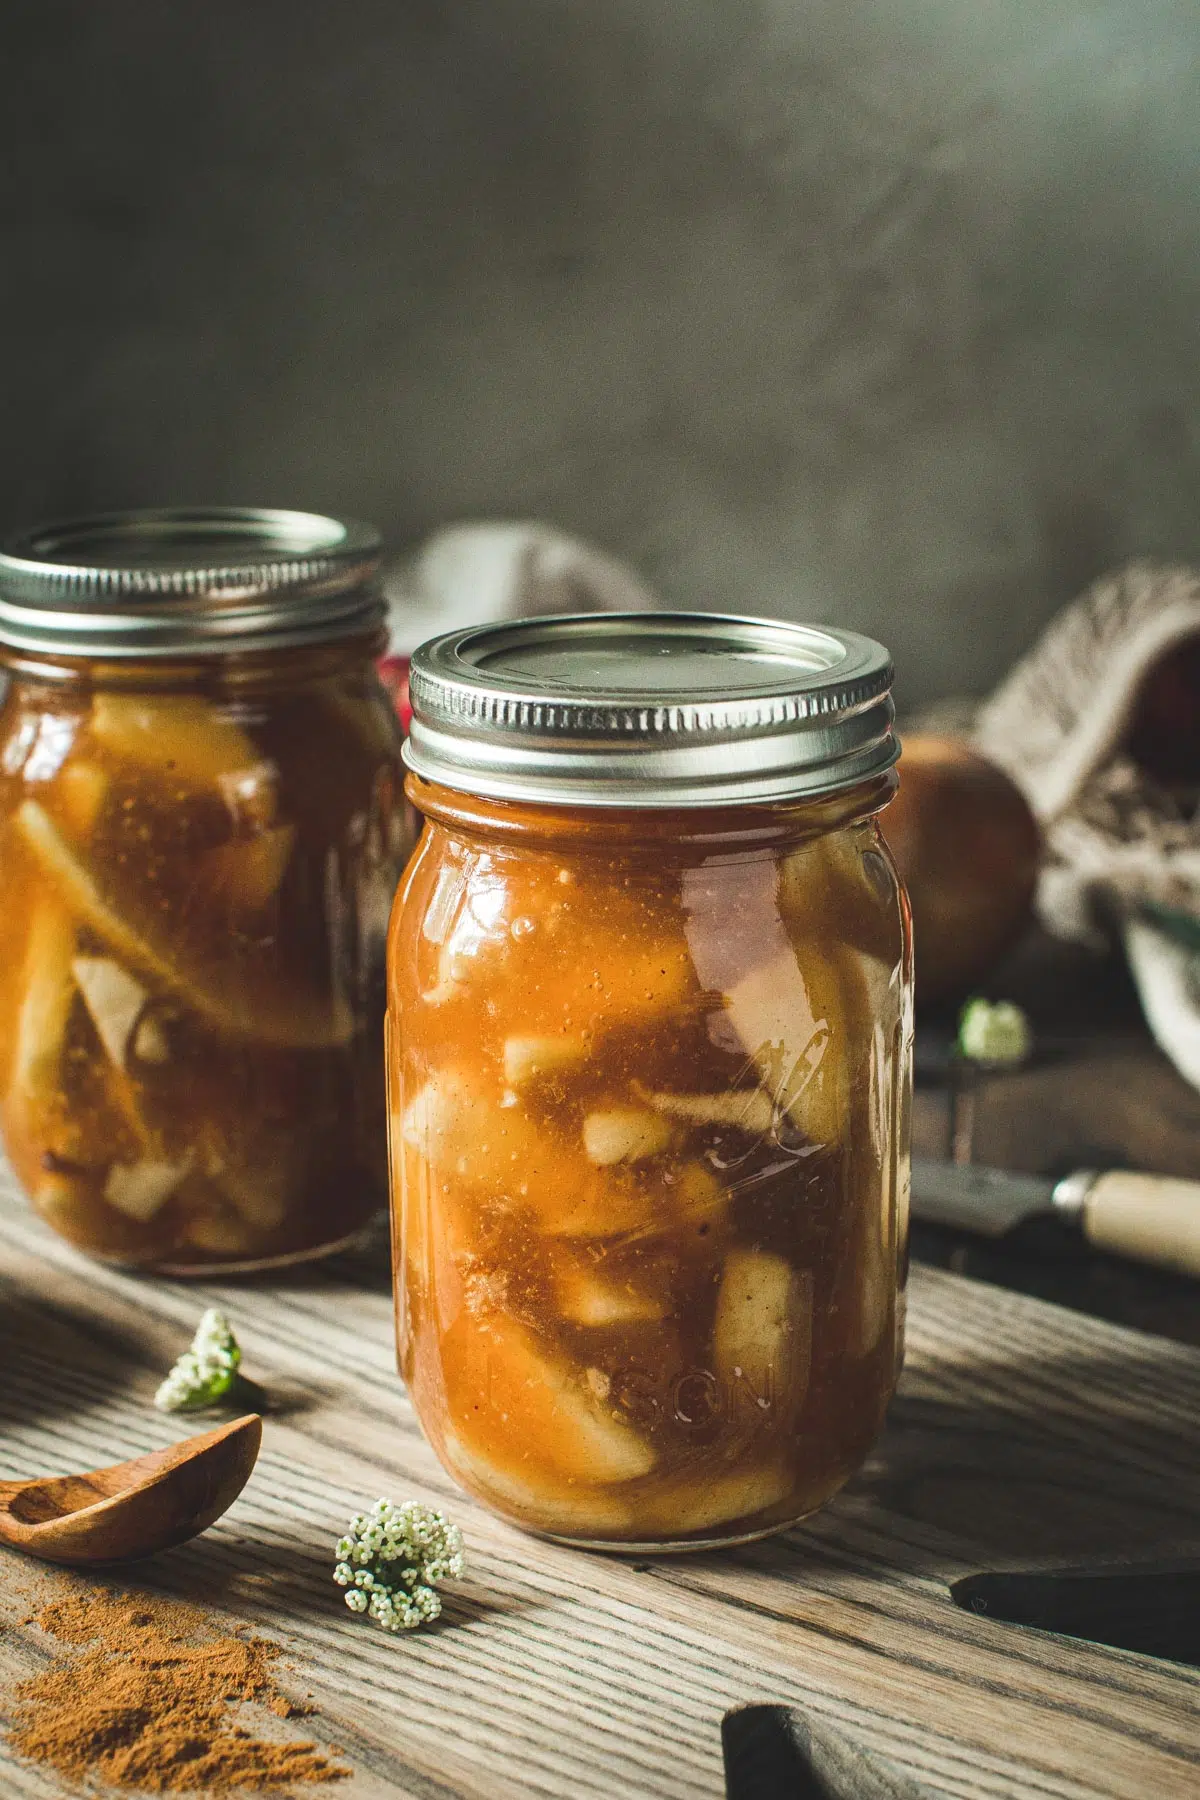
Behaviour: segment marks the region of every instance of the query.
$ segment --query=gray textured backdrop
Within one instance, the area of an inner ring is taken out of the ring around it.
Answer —
[[[1113,560],[1134,552],[1197,553],[1200,5],[1188,0],[331,0],[8,0],[0,129],[4,264],[0,524],[86,506],[198,498],[341,507],[379,521],[396,544],[458,516],[542,514],[631,557],[672,601],[840,619],[876,631],[896,650],[906,702],[990,682],[1060,600]]]

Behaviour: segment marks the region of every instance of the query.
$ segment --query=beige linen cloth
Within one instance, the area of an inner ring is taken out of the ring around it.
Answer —
[[[1102,580],[1064,610],[975,717],[974,738],[981,750],[1007,770],[1024,792],[1045,832],[1046,854],[1036,902],[1047,929],[1064,938],[1097,943],[1114,930],[1122,938],[1150,1030],[1183,1076],[1200,1088],[1200,787],[1188,794],[1158,785],[1123,750],[1123,740],[1141,684],[1163,653],[1200,634],[1200,576],[1189,570],[1138,563]]]
[[[624,564],[581,541],[537,522],[478,522],[450,525],[432,535],[415,553],[391,563],[384,571],[383,586],[389,609],[389,632],[393,654],[408,655],[429,636],[463,627],[523,616],[574,612],[640,610],[657,606],[655,597]]]

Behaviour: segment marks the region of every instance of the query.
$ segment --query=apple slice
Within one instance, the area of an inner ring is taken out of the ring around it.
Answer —
[[[71,966],[76,947],[76,926],[66,910],[55,899],[36,900],[24,956],[22,989],[14,1036],[13,1060],[10,1078],[10,1097],[22,1112],[52,1099],[58,1090],[59,1074],[70,1011],[77,992]]]
[[[71,969],[89,1015],[107,1055],[118,1069],[125,1070],[130,1042],[150,997],[145,987],[111,958],[80,956],[73,958]],[[169,1059],[169,1048],[157,1022],[151,1018],[144,1021],[143,1029],[139,1033],[139,1054],[145,1062],[160,1063]]]
[[[906,947],[898,884],[891,855],[874,820],[830,833],[790,851],[779,863],[778,904],[789,935],[798,945],[814,939],[835,940],[889,969],[901,963]]]
[[[507,1106],[489,1078],[467,1067],[453,1065],[434,1071],[407,1104],[399,1125],[403,1140],[420,1153],[439,1177],[511,1200],[528,1195],[531,1188],[540,1188],[547,1168],[553,1169],[561,1155],[556,1145],[544,1138],[522,1105]]]
[[[555,1275],[555,1295],[558,1316],[567,1323],[590,1328],[608,1328],[661,1321],[668,1313],[668,1297],[664,1294],[655,1295],[629,1281],[606,1276],[603,1272],[582,1262],[570,1261],[561,1264]]]
[[[639,1198],[623,1206],[619,1180],[599,1172],[571,1145],[560,1143],[540,1128],[521,1103],[509,1104],[492,1075],[460,1063],[433,1071],[406,1106],[397,1123],[401,1139],[424,1160],[432,1193],[465,1193],[504,1209],[530,1209],[542,1230],[552,1235],[609,1236],[645,1218],[646,1202]]]
[[[68,763],[59,774],[54,790],[60,811],[70,833],[77,841],[86,842],[90,837],[109,791],[110,781],[107,772],[93,762],[80,759]]]
[[[638,1088],[640,1095],[651,1108],[665,1117],[691,1125],[736,1129],[756,1139],[765,1138],[771,1131],[775,1121],[775,1109],[770,1097],[762,1088],[733,1089],[712,1093],[686,1093],[656,1092]]]
[[[716,1371],[729,1392],[748,1387],[767,1418],[794,1414],[803,1402],[810,1374],[812,1339],[813,1285],[811,1273],[797,1271],[783,1257],[769,1252],[741,1248],[732,1250],[726,1258],[717,1299],[713,1352]]]
[[[215,1029],[279,1046],[294,1048],[322,1048],[347,1043],[354,1034],[354,1016],[338,994],[323,996],[283,987],[281,976],[265,983],[248,967],[227,967],[206,976],[185,967],[166,943],[156,941],[148,921],[135,924],[125,917],[101,890],[95,877],[38,802],[25,800],[14,815],[14,828],[68,909],[115,952],[120,959],[159,982]]]
[[[725,1214],[728,1206],[728,1192],[709,1168],[699,1161],[690,1161],[682,1167],[672,1193],[675,1214],[680,1223],[690,1226],[716,1221]]]
[[[639,1479],[655,1466],[653,1448],[610,1412],[573,1368],[547,1351],[524,1325],[497,1311],[485,1322],[474,1316],[462,1317],[443,1334],[441,1348],[448,1416],[456,1437],[472,1455],[482,1454],[508,1472],[536,1482],[540,1470],[555,1485],[611,1485]]]
[[[790,1471],[782,1466],[769,1464],[737,1469],[719,1469],[710,1473],[699,1467],[693,1474],[663,1487],[650,1490],[637,1502],[637,1530],[647,1533],[663,1532],[679,1538],[744,1520],[752,1531],[756,1518],[786,1501],[797,1483]]]
[[[608,1538],[628,1535],[632,1519],[631,1508],[616,1494],[589,1487],[565,1487],[537,1473],[495,1461],[467,1446],[450,1432],[442,1437],[442,1451],[450,1468],[462,1485],[489,1504],[512,1513],[524,1524],[547,1532]]]
[[[585,1162],[581,1166],[584,1174],[562,1185],[556,1210],[543,1209],[542,1228],[550,1237],[579,1240],[616,1238],[625,1241],[670,1228],[669,1198],[659,1182],[644,1187],[632,1173],[618,1166],[603,1172]]]
[[[32,1189],[33,1206],[40,1216],[56,1230],[69,1238],[87,1217],[89,1206],[94,1211],[94,1203],[84,1185],[79,1179],[52,1172],[40,1174]]]
[[[259,790],[268,790],[270,802],[259,791],[255,804],[257,817],[265,824],[264,810],[273,811],[276,782],[274,772],[248,734],[225,713],[203,696],[180,694],[157,696],[101,691],[93,700],[90,724],[92,738],[110,756],[135,765],[155,779],[194,789],[222,789],[231,782],[245,786],[253,777]]]
[[[862,1007],[852,1010],[846,999],[854,965],[809,945],[801,957],[789,947],[773,959],[758,966],[736,983],[726,997],[728,1014],[773,1100],[812,1144],[835,1146],[846,1141],[850,1082],[851,1028],[860,1022]]]
[[[289,1197],[295,1185],[303,1152],[281,1136],[277,1138],[268,1133],[235,1146],[236,1153],[223,1143],[218,1127],[210,1124],[206,1131],[205,1173],[229,1210],[253,1232],[268,1233],[280,1227],[287,1214]]]
[[[149,1223],[175,1193],[192,1170],[193,1160],[190,1156],[177,1162],[144,1160],[132,1165],[115,1163],[110,1168],[104,1188],[104,1197],[109,1205],[140,1223]]]
[[[506,1039],[503,1051],[504,1078],[510,1088],[519,1090],[537,1079],[545,1079],[577,1069],[585,1063],[589,1053],[588,1042],[581,1037],[563,1034],[555,1036],[543,1035],[514,1035]]]
[[[245,839],[234,839],[208,853],[204,860],[204,867],[214,891],[238,909],[253,913],[263,912],[278,892],[291,857],[295,839],[295,828],[290,825],[278,825]]]
[[[551,1236],[568,1239],[615,1240],[623,1246],[690,1228],[718,1223],[726,1212],[729,1196],[714,1174],[698,1161],[690,1161],[679,1167],[670,1165],[639,1175],[630,1165],[616,1165],[604,1173],[585,1164],[586,1178],[567,1190],[568,1201],[557,1215],[543,1219],[543,1227]]]
[[[184,1234],[185,1240],[190,1246],[215,1256],[229,1257],[246,1256],[254,1246],[254,1234],[248,1230],[241,1218],[214,1193],[188,1218]]]
[[[590,1162],[600,1167],[646,1160],[662,1153],[670,1147],[675,1135],[669,1122],[654,1111],[629,1107],[620,1107],[588,1113],[583,1122],[583,1141],[585,1153]]]

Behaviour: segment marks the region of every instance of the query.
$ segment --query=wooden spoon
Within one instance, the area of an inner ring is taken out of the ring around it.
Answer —
[[[231,1423],[135,1459],[89,1472],[0,1484],[0,1540],[44,1561],[78,1566],[140,1559],[183,1542],[202,1532],[227,1510],[248,1481],[260,1448],[262,1424],[259,1414],[249,1414]]]

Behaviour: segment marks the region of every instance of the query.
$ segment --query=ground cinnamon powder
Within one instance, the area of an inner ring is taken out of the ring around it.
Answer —
[[[147,1596],[90,1588],[46,1604],[33,1620],[71,1650],[17,1689],[18,1708],[9,1738],[13,1749],[75,1781],[90,1778],[135,1791],[169,1794],[204,1789],[220,1795],[246,1790],[282,1793],[299,1784],[333,1781],[352,1772],[321,1753],[311,1741],[288,1742],[256,1737],[237,1722],[233,1708],[254,1701],[287,1719],[303,1712],[280,1691],[271,1673],[280,1648],[260,1637],[220,1634],[206,1614],[194,1607]]]

